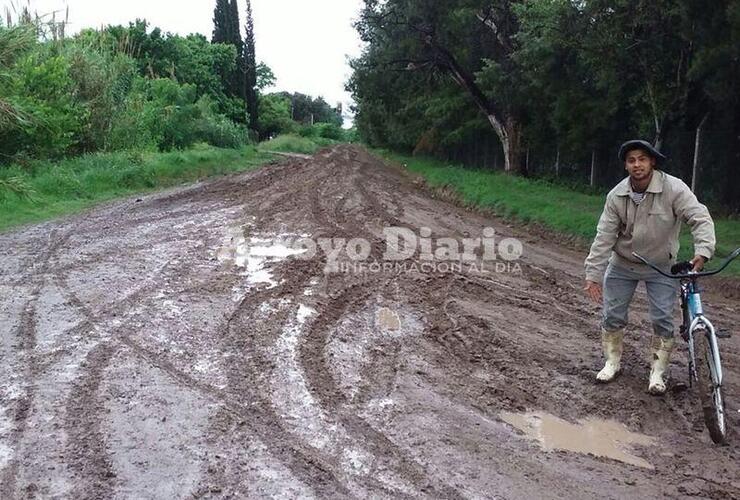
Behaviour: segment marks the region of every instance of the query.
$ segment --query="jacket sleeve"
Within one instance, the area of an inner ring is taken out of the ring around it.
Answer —
[[[686,184],[681,182],[677,189],[678,193],[674,199],[673,208],[676,215],[681,220],[689,225],[693,236],[694,246],[694,255],[699,255],[704,256],[707,260],[711,259],[714,255],[716,241],[714,224],[707,207],[699,202],[694,194]]]
[[[586,280],[601,283],[607,267],[608,261],[614,246],[617,240],[620,226],[620,218],[614,202],[613,195],[608,195],[606,201],[604,208],[597,225],[597,233],[591,247],[590,252],[585,261],[585,270]]]

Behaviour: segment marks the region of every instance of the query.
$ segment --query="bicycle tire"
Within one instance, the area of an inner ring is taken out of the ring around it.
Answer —
[[[714,443],[719,444],[725,444],[727,439],[727,423],[724,400],[719,386],[715,388],[711,376],[710,366],[711,352],[708,338],[704,330],[698,329],[694,332],[694,339],[698,344],[696,351],[696,366],[700,396],[705,424]]]

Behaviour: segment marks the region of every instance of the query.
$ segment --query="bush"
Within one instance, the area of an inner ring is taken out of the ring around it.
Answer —
[[[47,50],[32,53],[17,62],[2,93],[8,94],[15,108],[23,110],[26,119],[19,123],[16,129],[0,129],[0,153],[4,156],[14,156],[19,153],[24,153],[32,157],[59,158],[78,151],[77,147],[82,129],[88,117],[88,110],[75,104],[75,84],[69,73],[69,61],[62,56],[53,54]]]
[[[286,152],[304,154],[314,154],[320,147],[317,143],[310,139],[296,135],[290,134],[285,134],[260,144],[260,149],[267,151],[271,151]]]
[[[331,123],[315,123],[317,124],[301,126],[298,131],[298,135],[309,138],[319,138],[330,139],[336,141],[340,141],[344,140],[344,131],[339,125]]]
[[[344,131],[339,125],[330,123],[322,123],[315,125],[319,132],[319,136],[323,138],[339,141],[344,140]]]
[[[237,148],[249,142],[248,133],[244,126],[232,122],[223,115],[217,113],[217,106],[210,97],[204,95],[198,100],[195,87],[189,84],[181,85],[170,79],[148,79],[137,77],[123,110],[115,120],[109,136],[108,150],[116,150],[133,148],[148,149],[156,148],[161,151],[187,148],[198,142],[204,142],[219,147]]]
[[[318,137],[319,133],[318,129],[314,126],[310,125],[304,125],[299,128],[297,132],[299,136],[309,138]]]
[[[222,77],[234,66],[236,53],[233,47],[210,43],[205,37],[194,35],[188,37],[164,36],[156,29],[148,35],[146,22],[138,22],[126,28],[109,28],[102,31],[84,30],[73,38],[50,41],[39,40],[36,35],[43,32],[43,23],[30,23],[22,28],[0,28],[0,163],[17,162],[23,159],[59,159],[96,151],[144,151],[182,149],[201,141],[220,147],[237,148],[251,141],[246,126],[232,122],[231,117],[239,122],[245,120],[245,106],[241,99],[226,96]]]
[[[248,130],[246,126],[234,123],[222,116],[217,116],[209,118],[203,118],[199,121],[196,133],[196,139],[217,147],[228,148],[236,148],[244,145],[250,142]]]

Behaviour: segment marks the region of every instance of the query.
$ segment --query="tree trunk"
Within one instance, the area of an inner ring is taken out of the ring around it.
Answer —
[[[596,157],[596,153],[595,148],[592,152],[591,168],[590,175],[590,186],[594,186],[595,182],[595,169]]]
[[[506,150],[507,152],[507,165],[506,172],[524,175],[526,176],[528,173],[526,166],[522,164],[521,158],[522,154],[521,146],[522,132],[520,123],[516,119],[509,117],[507,120],[508,145]]]
[[[475,82],[475,77],[458,63],[449,51],[435,43],[430,37],[424,40],[437,53],[449,71],[453,80],[464,89],[473,100],[476,105],[486,116],[502,144],[504,155],[504,170],[508,173],[520,173],[526,175],[526,171],[521,162],[521,126],[518,119],[514,118],[510,113],[502,109],[485,95]]]
[[[696,187],[698,168],[699,159],[700,155],[701,135],[702,129],[708,117],[708,113],[704,115],[704,116],[698,126],[697,125],[695,140],[695,146],[692,171],[691,187],[691,191],[695,193],[696,191]]]
[[[559,145],[557,148],[555,166],[555,176],[559,178],[560,162],[560,150]]]
[[[663,140],[663,129],[660,123],[656,117],[655,123],[656,125],[656,132],[655,137],[653,143],[653,145],[659,152],[661,148]]]
[[[504,155],[504,171],[507,173],[518,173],[526,175],[526,169],[521,160],[521,126],[515,118],[508,117],[504,126],[498,121],[494,115],[488,115],[488,119],[498,136],[501,142]]]

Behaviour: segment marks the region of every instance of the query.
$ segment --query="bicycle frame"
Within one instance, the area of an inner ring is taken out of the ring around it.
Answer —
[[[717,270],[709,271],[694,271],[692,262],[678,263],[671,267],[670,274],[636,253],[633,256],[666,277],[680,280],[680,295],[683,319],[681,330],[682,337],[687,341],[689,350],[689,385],[696,381],[700,386],[704,420],[713,441],[718,444],[725,444],[727,435],[725,406],[721,389],[723,378],[717,333],[714,327],[704,314],[700,293],[697,281],[700,277],[709,276],[719,273],[728,266],[730,262],[740,255],[740,248],[736,248]],[[697,371],[694,341],[697,335],[703,335],[707,342],[699,346],[702,364]]]
[[[682,333],[686,334],[685,339],[688,344],[690,358],[689,363],[689,381],[691,385],[694,380],[698,380],[695,362],[694,333],[698,331],[704,331],[704,335],[708,336],[711,352],[712,362],[709,367],[714,387],[721,387],[723,377],[718,344],[714,326],[704,314],[698,285],[694,278],[681,281],[681,304],[683,315]]]

